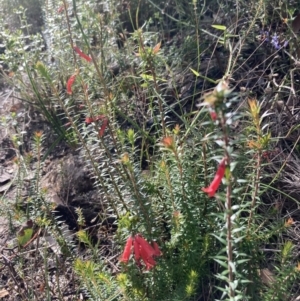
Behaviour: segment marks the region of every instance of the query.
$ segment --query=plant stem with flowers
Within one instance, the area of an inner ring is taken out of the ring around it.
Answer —
[[[88,159],[98,180],[101,184],[104,192],[116,216],[118,216],[119,212],[106,188],[105,181],[98,168],[97,163],[89,147],[83,137],[74,119],[71,115],[55,85],[52,86],[54,96],[55,96],[64,112],[66,117],[70,123],[70,127],[73,129],[76,134],[77,140],[78,138],[86,153]],[[122,195],[119,190],[118,186],[115,182],[113,177],[111,175],[112,182],[116,190],[119,194],[120,200],[123,200]],[[30,81],[32,77],[31,72],[27,68],[27,73],[30,79]],[[102,140],[101,136],[98,142],[103,144],[104,147],[106,147]],[[35,87],[35,82],[31,81],[33,87]],[[104,163],[107,168],[108,166],[106,160]],[[110,152],[106,149],[106,153],[110,155]],[[103,212],[106,210],[102,207]],[[69,88],[71,89],[71,83]]]
[[[234,286],[235,278],[233,250],[233,237],[232,233],[234,220],[233,221],[232,198],[232,184],[230,168],[231,164],[231,154],[230,150],[232,146],[229,140],[228,125],[228,118],[225,112],[226,108],[224,104],[226,98],[230,93],[227,82],[225,80],[221,80],[215,89],[204,97],[204,103],[208,108],[210,114],[213,109],[214,113],[212,120],[213,122],[218,121],[217,124],[220,128],[222,137],[224,156],[220,163],[215,176],[209,187],[201,189],[207,193],[209,197],[214,197],[225,175],[226,183],[225,208],[226,239],[224,243],[226,242],[227,264],[228,278],[226,277],[228,284],[228,289],[227,294],[231,301],[235,298],[235,291]]]
[[[105,100],[104,104],[107,112],[109,107],[108,104],[110,103],[111,97],[109,89],[105,80],[103,74],[100,70],[99,66],[95,57],[92,51],[91,50],[90,44],[87,38],[80,21],[78,16],[77,11],[76,1],[74,0],[72,0],[73,5],[73,9],[76,20],[83,37],[85,43],[87,47],[90,54],[91,54],[91,58],[95,67],[97,75],[98,75],[100,82],[102,85],[104,92],[105,96]],[[73,50],[74,45],[71,45]]]

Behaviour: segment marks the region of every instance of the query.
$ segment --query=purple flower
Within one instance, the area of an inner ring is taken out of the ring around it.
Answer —
[[[261,40],[264,41],[269,42],[269,33],[270,32],[261,30],[260,32]]]
[[[269,31],[265,31],[261,30],[260,33],[260,37],[261,41],[269,43],[276,49],[274,50],[279,50],[284,47],[285,48],[290,43],[286,40],[279,40],[279,36],[275,33],[271,36]]]
[[[279,43],[278,37],[276,33],[272,36],[271,43],[276,50],[279,50],[281,47]]]

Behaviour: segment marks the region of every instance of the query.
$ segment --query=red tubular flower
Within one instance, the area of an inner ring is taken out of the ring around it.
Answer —
[[[226,166],[225,162],[226,160],[227,159],[223,158],[219,165],[218,169],[214,178],[209,187],[205,188],[202,188],[202,191],[206,192],[209,196],[210,197],[214,197],[215,194],[221,183],[223,177],[224,177]]]
[[[76,53],[81,57],[87,61],[90,62],[92,61],[92,58],[84,53],[76,46],[73,47],[73,48]]]
[[[162,253],[159,248],[157,243],[156,242],[152,242],[153,250],[154,248],[155,254],[153,255],[157,256],[161,256],[162,254]]]
[[[153,256],[157,254],[153,247],[141,236],[140,235],[136,235],[135,237],[136,245],[140,246],[139,247],[138,250],[140,258],[141,257],[144,262],[146,266],[146,269],[149,270],[157,264],[153,258]]]
[[[132,247],[133,243],[133,238],[134,237],[130,236],[129,237],[127,240],[126,244],[124,248],[123,254],[121,256],[119,260],[122,262],[128,263],[131,252]]]
[[[215,121],[217,118],[217,113],[214,111],[210,111],[209,113],[212,120]]]
[[[72,86],[75,81],[77,74],[74,74],[68,79],[67,84],[67,94],[71,95],[72,93]]]
[[[140,250],[145,252],[144,253],[149,257],[155,255],[155,251],[151,245],[141,236],[137,234],[135,237],[135,239],[140,246]]]
[[[135,238],[133,243],[134,247],[134,254],[136,262],[139,264],[141,255],[140,252],[140,246]]]
[[[86,117],[85,121],[88,125],[89,124],[96,121],[102,120],[102,124],[99,130],[99,137],[102,137],[104,134],[106,128],[108,124],[108,120],[106,116],[104,115],[100,115],[93,118],[94,117]]]
[[[102,125],[100,129],[98,135],[99,133],[99,137],[102,137],[103,136],[108,123],[108,119],[106,118],[105,118],[102,123]]]
[[[92,123],[94,121],[92,117],[86,117],[85,122],[88,124]]]
[[[146,269],[149,270],[155,266],[156,264],[155,260],[150,256],[148,256],[148,254],[146,250],[146,249],[141,248],[140,250],[140,254],[142,259],[144,262],[146,266]]]

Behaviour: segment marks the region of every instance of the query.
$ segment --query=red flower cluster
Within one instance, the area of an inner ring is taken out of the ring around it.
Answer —
[[[124,263],[128,263],[130,256],[132,252],[132,246],[133,248],[134,256],[137,264],[140,265],[140,261],[143,260],[144,264],[146,265],[146,269],[149,270],[155,266],[157,262],[152,258],[155,256],[161,256],[162,254],[156,242],[152,242],[152,246],[140,235],[138,234],[133,237],[131,235],[127,240],[123,253],[119,260]]]
[[[92,117],[86,117],[85,121],[88,125],[89,124],[96,121],[102,120],[102,123],[101,128],[100,128],[98,133],[101,138],[104,134],[106,128],[108,124],[108,118],[104,115],[98,115],[100,116]]]
[[[205,188],[202,188],[202,191],[206,192],[209,196],[210,197],[214,197],[214,196],[220,185],[223,177],[224,177],[226,168],[226,163],[225,165],[226,160],[227,159],[223,158],[219,165],[218,169],[214,178],[209,187]]]

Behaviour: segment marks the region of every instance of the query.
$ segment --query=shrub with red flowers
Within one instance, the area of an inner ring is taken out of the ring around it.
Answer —
[[[64,139],[71,147],[66,154],[75,155],[85,176],[82,184],[71,180],[79,174],[61,163],[62,184],[67,180],[68,187],[62,187],[62,198],[69,198],[76,211],[74,216],[80,229],[77,233],[78,239],[87,246],[87,250],[73,248],[73,243],[67,240],[63,251],[75,252],[70,259],[76,258],[75,271],[81,282],[71,289],[77,292],[84,288],[92,300],[204,300],[284,300],[269,292],[270,299],[263,299],[267,288],[258,283],[262,265],[262,250],[269,236],[273,242],[281,227],[269,227],[269,220],[274,221],[274,201],[269,210],[261,210],[267,180],[261,188],[260,182],[273,160],[267,160],[274,140],[269,131],[272,116],[260,117],[266,102],[259,99],[248,99],[249,109],[245,103],[245,98],[263,94],[264,86],[255,93],[256,79],[247,79],[248,84],[243,88],[242,71],[252,65],[253,56],[244,69],[233,65],[242,61],[244,45],[254,34],[244,39],[245,30],[237,36],[231,34],[235,30],[224,25],[205,25],[195,14],[207,8],[198,5],[202,1],[193,1],[193,6],[174,1],[177,10],[188,8],[184,15],[178,17],[180,29],[165,27],[175,33],[168,38],[168,32],[157,32],[166,18],[159,18],[160,26],[154,31],[149,18],[144,19],[143,6],[136,0],[128,12],[136,12],[136,30],[128,34],[122,26],[124,14],[112,6],[119,1],[108,1],[108,10],[100,14],[98,1],[65,1],[56,11],[57,16],[47,24],[47,34],[55,33],[40,58],[32,47],[41,45],[18,37],[14,46],[7,37],[1,35],[1,44],[10,45],[0,58],[13,72],[9,73],[10,81],[17,83],[22,98],[33,101],[56,132],[54,146]],[[37,220],[39,226],[48,226],[44,212],[52,212],[52,206],[45,208],[47,202],[41,202],[49,194],[40,181],[44,169],[43,160],[53,148],[42,157],[43,147],[35,138],[33,153],[39,164],[26,159],[15,162],[19,168],[18,179],[24,179],[31,167],[39,167],[28,190],[31,201],[25,214]],[[275,64],[269,80],[274,88],[267,96],[271,102],[273,92],[283,100],[288,94],[279,92],[281,88],[289,84],[292,73],[287,72],[288,78],[273,72],[286,72],[288,67],[278,68],[279,60],[264,58],[266,65]],[[16,157],[22,158],[19,148],[24,129],[14,127],[11,137]],[[286,283],[295,276],[283,266],[279,266],[275,273],[283,276],[276,283]],[[224,62],[215,59],[219,57],[214,47],[206,47],[206,43],[224,46]],[[197,71],[191,69],[197,78],[192,81],[187,66],[196,64],[188,60],[197,57]],[[65,240],[58,223],[50,232],[60,239]],[[124,249],[119,259],[117,243],[122,236],[124,240]],[[204,34],[211,30],[215,39],[206,39]],[[45,18],[54,16],[47,4]],[[30,85],[24,80],[24,65],[28,74]],[[9,65],[14,56],[20,58],[19,62]],[[289,35],[292,26],[286,26],[283,32]],[[285,292],[297,290],[285,284]],[[153,241],[153,237],[159,237],[160,247]],[[163,8],[159,0],[153,0],[157,7]],[[240,98],[238,87],[246,89]],[[168,6],[169,15],[178,15]],[[17,195],[23,192],[18,182]],[[247,124],[247,131],[243,132],[243,124]],[[277,262],[292,262],[278,258]],[[197,110],[196,102],[204,109]],[[20,122],[12,115],[12,122]],[[135,233],[124,238],[124,233]],[[247,12],[247,18],[256,27]],[[278,55],[288,55],[282,50]],[[73,301],[79,296],[69,296]],[[48,285],[45,290],[50,298]],[[180,22],[191,16],[188,22]],[[192,33],[186,39],[184,33]],[[210,68],[209,61],[216,62]],[[225,6],[220,15],[227,11]],[[186,56],[181,62],[180,55]]]

